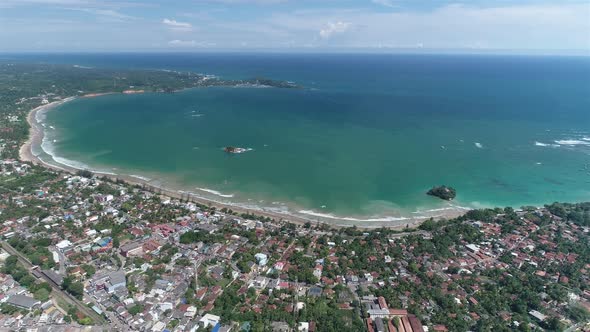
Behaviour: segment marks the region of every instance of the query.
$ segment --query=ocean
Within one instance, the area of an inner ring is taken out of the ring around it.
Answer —
[[[58,161],[86,168],[150,179],[152,183],[233,204],[305,216],[311,219],[371,223],[402,222],[407,219],[441,215],[444,211],[480,207],[538,205],[559,201],[590,201],[590,57],[566,57],[457,55],[283,54],[236,54],[105,54],[41,55],[29,56],[28,60],[65,63],[97,67],[142,68],[192,71],[232,79],[262,77],[298,83],[303,89],[251,88],[198,88],[171,94],[110,95],[69,102],[46,114],[47,132],[44,148]],[[457,188],[457,198],[450,203],[424,194],[430,187],[443,184]],[[253,149],[240,155],[229,155],[222,150],[226,145]]]

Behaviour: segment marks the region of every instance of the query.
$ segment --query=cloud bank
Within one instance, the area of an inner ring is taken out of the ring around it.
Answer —
[[[185,22],[180,22],[172,19],[164,18],[161,22],[169,28],[169,29],[179,31],[192,31],[192,24]]]
[[[522,50],[526,53],[549,49],[552,53],[563,54],[568,50],[580,50],[590,55],[590,3],[575,1],[546,2],[542,0],[530,0],[525,3],[494,2],[459,4],[449,3],[445,0],[417,4],[413,2],[396,0],[374,0],[355,3],[335,1],[302,2],[294,0],[198,0],[198,11],[184,3],[160,3],[156,0],[145,2],[122,0],[0,0],[0,41],[5,51],[18,50],[53,50],[51,45],[60,50],[134,50],[179,47],[213,47],[223,49],[264,49],[268,48],[311,49],[419,49]],[[198,29],[192,22],[199,22]]]
[[[338,33],[342,33],[348,30],[351,24],[350,23],[338,21],[339,22],[333,23],[328,23],[328,24],[325,28],[320,30],[319,34],[321,38],[327,39]]]

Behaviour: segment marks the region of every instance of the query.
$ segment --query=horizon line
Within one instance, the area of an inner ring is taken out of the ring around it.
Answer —
[[[327,49],[285,48],[255,48],[247,49],[225,48],[202,48],[200,49],[147,49],[125,50],[18,50],[0,51],[0,55],[70,54],[88,55],[95,54],[314,54],[337,55],[356,54],[379,55],[494,55],[533,56],[563,56],[590,57],[590,49],[562,49],[558,50],[542,49],[452,49],[426,48],[331,48]]]

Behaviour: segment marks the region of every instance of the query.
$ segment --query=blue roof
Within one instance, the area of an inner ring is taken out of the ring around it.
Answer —
[[[111,242],[112,239],[110,237],[106,237],[106,238],[101,239],[97,244],[102,247],[106,246],[107,244]]]
[[[216,325],[212,330],[212,332],[218,332],[220,330],[221,326],[220,322],[219,324],[218,322]]]

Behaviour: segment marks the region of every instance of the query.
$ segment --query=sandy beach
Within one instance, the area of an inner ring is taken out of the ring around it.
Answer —
[[[55,101],[35,108],[28,113],[27,117],[27,121],[30,127],[29,136],[26,142],[19,148],[19,159],[22,161],[49,166],[55,168],[45,164],[32,153],[32,149],[33,145],[40,145],[42,142],[44,134],[42,125],[37,122],[36,118],[37,112],[45,112],[62,104],[75,99],[75,97],[70,97],[64,99]]]
[[[436,218],[453,218],[461,215],[467,211],[459,208],[438,209],[431,215],[411,217],[396,220],[384,218],[377,218],[366,220],[350,218],[340,218],[331,216],[327,218],[320,215],[306,217],[272,211],[261,208],[247,208],[234,204],[224,203],[192,194],[189,194],[190,200],[201,204],[214,206],[218,209],[227,208],[239,213],[248,213],[299,224],[312,223],[312,224],[323,223],[335,228],[356,226],[360,229],[371,229],[383,227],[393,229],[402,229],[407,226],[414,227],[430,217]],[[76,99],[76,97],[70,97],[34,108],[28,113],[27,120],[30,126],[29,138],[21,147],[19,151],[19,157],[21,161],[28,162],[58,171],[63,171],[75,174],[79,169],[67,165],[47,163],[32,153],[33,146],[40,146],[43,141],[44,133],[44,128],[42,124],[37,122],[37,113],[42,112],[47,112],[54,108],[67,102]],[[144,180],[130,175],[105,173],[92,170],[94,174],[106,177],[114,181],[122,180],[132,185],[142,186],[151,191],[160,193],[165,196],[177,199],[186,199],[188,193],[164,187],[155,185],[148,180]],[[90,98],[111,93],[101,93],[82,96],[84,98]]]

